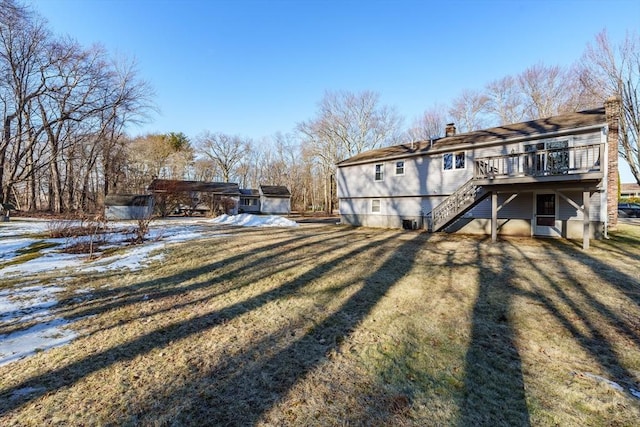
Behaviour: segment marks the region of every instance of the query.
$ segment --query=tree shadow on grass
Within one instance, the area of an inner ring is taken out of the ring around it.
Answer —
[[[511,311],[514,294],[512,279],[515,273],[512,259],[502,252],[490,249],[491,254],[487,254],[479,242],[476,248],[479,276],[478,293],[472,315],[472,325],[470,341],[466,356],[465,379],[465,391],[460,407],[460,419],[458,424],[462,426],[480,425],[529,426],[530,422],[525,393],[521,359],[517,346]],[[490,248],[499,248],[493,244]]]
[[[614,381],[626,387],[625,393],[630,394],[629,388],[638,388],[638,378],[623,365],[612,341],[613,336],[607,329],[614,331],[617,338],[640,351],[640,332],[638,328],[640,318],[630,319],[624,307],[610,307],[576,278],[570,266],[558,256],[558,267],[562,274],[563,286],[559,284],[557,278],[545,277],[552,291],[551,295],[537,293],[529,296],[543,302],[545,306],[574,338],[577,343],[599,364],[601,369]],[[571,248],[566,242],[557,241],[544,242],[549,251],[554,250],[569,253],[574,252],[572,258],[588,260],[588,264],[593,274],[601,278],[605,283],[621,292],[628,298],[640,306],[640,283],[635,279],[588,254]],[[559,301],[567,307],[569,314],[563,314],[557,309]]]
[[[283,399],[291,388],[313,370],[330,359],[332,355],[357,327],[388,290],[412,269],[417,246],[421,245],[427,237],[423,234],[416,234],[390,254],[382,241],[372,242],[361,248],[350,252],[326,265],[318,265],[314,270],[320,269],[323,274],[330,274],[337,264],[348,261],[352,257],[364,252],[373,257],[388,257],[379,269],[371,272],[368,277],[340,283],[339,288],[354,286],[360,287],[337,310],[329,314],[304,333],[276,351],[270,351],[269,344],[280,340],[276,337],[266,336],[239,357],[233,358],[209,371],[204,376],[216,376],[214,383],[206,382],[181,390],[171,391],[188,396],[188,407],[180,413],[174,421],[179,424],[189,424],[196,420],[206,420],[213,425],[254,425],[263,419],[266,413]],[[303,290],[309,278],[317,276],[317,270],[297,278],[283,287],[293,286],[297,290]],[[137,417],[147,417],[154,414],[138,414]]]
[[[344,241],[345,233],[333,230],[322,234],[322,238],[314,241],[302,235],[267,241],[254,248],[241,251],[236,255],[224,256],[218,261],[210,262],[196,268],[151,280],[132,284],[127,286],[117,286],[92,290],[86,298],[80,299],[76,296],[61,300],[52,308],[46,306],[47,311],[58,317],[63,317],[71,321],[75,319],[98,315],[113,310],[137,304],[144,300],[153,301],[165,298],[171,298],[188,292],[211,287],[217,285],[216,290],[208,293],[203,299],[209,299],[251,284],[252,280],[241,282],[235,280],[232,286],[224,286],[225,283],[247,271],[255,271],[259,274],[250,278],[257,281],[262,275],[277,273],[277,268],[266,269],[273,264],[269,251],[288,245],[303,244],[308,247],[323,244],[333,240]],[[5,334],[14,333],[29,327],[21,323],[0,327],[0,333]],[[116,280],[120,278],[119,274],[114,272],[101,277]],[[140,315],[127,318],[130,323],[146,315],[141,312]],[[193,305],[201,301],[190,300],[184,304]],[[165,310],[179,309],[181,305],[173,305]],[[119,320],[111,325],[117,327],[123,325]],[[192,280],[204,278],[196,283]],[[223,269],[225,273],[215,274]]]
[[[387,290],[409,271],[413,262],[413,240],[422,235],[418,234],[411,240],[406,242],[399,248],[397,253],[391,254],[381,269],[392,271],[381,280],[374,271],[364,282],[364,286],[347,300],[342,307],[300,338],[270,357],[262,359],[258,357],[255,363],[247,365],[245,359],[230,359],[222,366],[218,366],[210,375],[224,374],[215,380],[216,386],[207,388],[208,392],[195,394],[190,391],[198,387],[175,391],[185,394],[191,402],[189,416],[182,421],[186,423],[195,418],[217,424],[232,424],[245,425],[254,423],[285,394],[288,389],[322,361],[366,315]],[[38,397],[71,386],[86,376],[117,363],[130,360],[177,341],[211,329],[281,298],[286,298],[304,288],[312,280],[320,275],[330,274],[336,267],[365,252],[378,256],[385,256],[383,241],[379,238],[361,244],[341,255],[317,264],[304,273],[275,288],[215,311],[211,311],[151,332],[127,342],[93,354],[65,366],[34,377],[4,391],[0,413],[6,413]],[[247,411],[241,414],[229,414],[220,398],[227,395],[233,395],[248,404]],[[23,389],[34,390],[26,399],[10,398]],[[158,413],[151,411],[135,415],[135,419],[148,418],[152,420]],[[385,239],[394,239],[398,234],[393,234]],[[150,405],[157,408],[161,401]],[[265,385],[265,375],[270,378]],[[245,387],[238,390],[240,383]],[[263,386],[256,389],[256,383]]]
[[[573,258],[579,260],[584,264],[588,266],[595,276],[599,277],[619,290],[628,298],[640,307],[640,283],[638,279],[630,274],[612,267],[611,264],[604,262],[588,251],[580,251],[572,247],[569,242],[561,239],[554,239],[544,242],[548,248],[564,252],[572,253]],[[640,248],[640,240],[630,236],[617,236],[612,240],[605,240],[602,244],[617,253],[619,260],[626,259],[627,265],[639,268],[635,260],[640,258],[640,250],[634,252],[625,248],[629,246],[632,247]]]
[[[584,258],[591,271],[610,286],[618,289],[630,298],[637,297],[637,282],[623,272],[612,269],[610,265],[600,261],[568,242],[561,240],[545,240],[540,243],[542,252],[547,254],[543,262],[554,262],[551,271],[541,268],[540,260],[527,254],[520,246],[506,241],[502,242],[503,253],[507,251],[517,256],[500,256],[496,261],[505,265],[502,273],[487,273],[483,265],[482,272],[487,275],[481,281],[478,302],[486,302],[474,309],[474,320],[473,335],[468,356],[467,393],[473,385],[482,391],[477,397],[478,404],[471,407],[464,405],[462,425],[490,424],[495,425],[521,425],[529,422],[528,418],[518,421],[516,417],[507,420],[502,407],[513,410],[513,396],[517,396],[523,414],[527,413],[525,397],[521,372],[521,364],[514,341],[515,336],[511,322],[501,325],[509,316],[514,298],[526,299],[543,308],[595,362],[608,378],[625,387],[624,393],[630,396],[630,389],[635,388],[634,375],[623,363],[612,340],[617,339],[640,350],[640,338],[637,327],[625,317],[623,310],[618,311],[606,304],[576,276],[573,267],[566,261]],[[540,277],[524,277],[516,270],[511,259],[521,259],[523,271],[536,270]],[[501,385],[510,393],[491,396],[491,387]],[[486,372],[477,366],[493,365],[502,364],[499,370]],[[512,372],[501,383],[486,385],[486,378],[492,383],[508,372]],[[518,286],[510,277],[519,277],[520,281],[529,282],[527,287]],[[485,323],[494,325],[493,329],[484,327]],[[490,345],[476,345],[484,342]]]
[[[608,378],[624,386],[626,395],[634,385],[634,374],[623,364],[612,340],[612,330],[621,341],[640,349],[640,335],[637,328],[638,322],[626,318],[624,307],[617,308],[606,304],[582,282],[568,262],[579,260],[590,269],[593,274],[640,306],[640,288],[637,279],[590,254],[571,242],[559,239],[540,240],[541,251],[547,255],[544,262],[552,262],[553,274],[540,267],[540,260],[528,254],[518,245],[507,239],[493,246],[486,255],[478,248],[478,266],[481,275],[477,300],[473,312],[473,323],[468,353],[465,383],[466,395],[461,405],[460,425],[530,425],[521,360],[517,344],[516,328],[511,317],[514,309],[515,298],[525,298],[545,309],[587,354],[593,358]],[[625,247],[636,242],[634,238],[620,241],[614,248],[618,256],[629,258],[630,265],[634,265],[638,253]],[[522,276],[521,271],[537,270],[541,283],[530,282],[529,288],[523,288],[514,279],[530,281],[535,279]],[[519,258],[524,265],[513,264]]]
[[[617,231],[615,232],[611,232],[608,239],[603,239],[598,242],[607,248],[610,252],[619,254],[621,256],[630,258],[634,262],[640,262],[640,251],[636,250],[632,250],[629,248],[640,248],[640,238],[621,231]],[[639,228],[638,226],[634,226]]]

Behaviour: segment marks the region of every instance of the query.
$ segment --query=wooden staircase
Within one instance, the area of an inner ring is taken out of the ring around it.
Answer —
[[[438,231],[450,224],[489,195],[489,192],[474,183],[474,179],[470,179],[446,199],[432,210],[428,217],[430,218],[429,225],[429,231],[434,232]]]

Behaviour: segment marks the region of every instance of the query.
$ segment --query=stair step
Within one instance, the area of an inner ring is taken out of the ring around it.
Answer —
[[[488,193],[479,186],[475,185],[474,180],[470,179],[431,211],[429,215],[431,219],[430,226],[430,231],[438,231],[458,218],[486,197]]]

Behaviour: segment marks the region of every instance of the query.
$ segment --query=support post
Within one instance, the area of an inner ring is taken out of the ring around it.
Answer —
[[[492,217],[491,222],[491,236],[492,242],[497,242],[497,208],[498,202],[497,204],[498,199],[496,191],[492,191],[491,194]]]
[[[583,250],[588,250],[590,243],[590,193],[587,189],[583,193]]]

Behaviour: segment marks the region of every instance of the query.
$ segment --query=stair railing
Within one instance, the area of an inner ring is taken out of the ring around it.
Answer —
[[[449,222],[463,211],[473,204],[482,193],[482,188],[474,183],[474,179],[470,179],[449,196],[441,203],[433,209],[430,215],[431,223],[431,230],[436,231]]]

